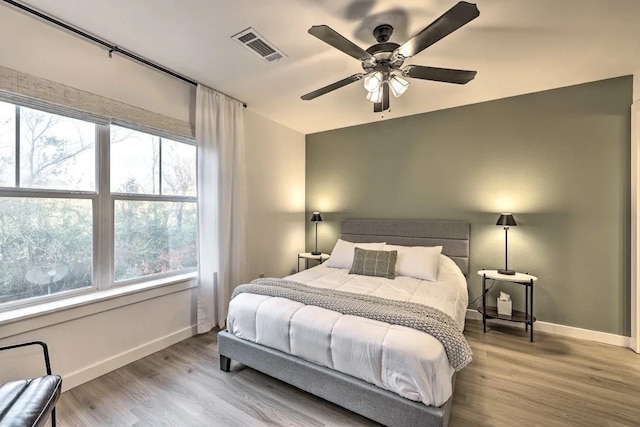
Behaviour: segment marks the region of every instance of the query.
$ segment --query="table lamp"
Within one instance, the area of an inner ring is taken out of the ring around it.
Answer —
[[[319,212],[313,212],[312,216],[310,221],[315,223],[315,250],[310,254],[315,255],[321,255],[321,252],[318,251],[317,246],[317,230],[318,222],[322,222],[322,218]]]
[[[496,225],[500,225],[504,227],[505,233],[505,269],[499,269],[498,272],[499,274],[510,275],[515,275],[515,270],[508,270],[508,230],[510,226],[518,226],[512,214],[510,213],[502,213],[497,221]]]

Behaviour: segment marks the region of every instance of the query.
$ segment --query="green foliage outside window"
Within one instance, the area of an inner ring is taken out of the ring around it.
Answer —
[[[197,255],[197,215],[195,203],[130,201],[118,200],[115,207],[115,280],[119,281],[154,274],[195,268]]]
[[[25,299],[95,286],[108,287],[110,283],[92,283],[104,279],[95,276],[93,270],[95,250],[101,239],[113,238],[114,254],[113,277],[116,282],[139,278],[155,274],[195,270],[197,257],[197,208],[195,196],[195,146],[110,125],[111,164],[98,166],[111,168],[111,192],[128,197],[112,199],[114,227],[108,236],[96,236],[94,218],[100,218],[102,213],[93,211],[97,200],[96,168],[97,126],[91,123],[0,102],[0,303]],[[37,194],[21,193],[19,189],[36,190]],[[16,149],[16,129],[20,139]],[[155,200],[143,200],[148,195],[152,195]]]
[[[92,209],[90,200],[13,198],[0,198],[0,302],[23,299],[91,286],[92,258]]]

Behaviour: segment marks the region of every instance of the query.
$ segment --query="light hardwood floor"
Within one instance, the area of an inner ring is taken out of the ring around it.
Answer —
[[[450,426],[546,426],[640,426],[640,356],[627,349],[536,332],[535,342],[530,344],[523,330],[493,324],[489,333],[483,334],[479,321],[468,321],[465,333],[474,352],[474,362],[457,375]],[[366,426],[377,425],[368,420],[239,364],[233,364],[231,373],[220,372],[215,332],[191,338],[67,392],[63,393],[57,407],[59,426],[260,426],[316,426],[333,425]]]

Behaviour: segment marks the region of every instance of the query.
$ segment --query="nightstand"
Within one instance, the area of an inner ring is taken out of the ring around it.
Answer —
[[[501,274],[496,270],[481,270],[476,273],[482,277],[482,307],[477,310],[482,314],[483,326],[483,332],[486,332],[487,319],[498,319],[507,321],[525,323],[525,331],[530,331],[530,342],[533,342],[534,328],[533,324],[537,320],[533,315],[533,295],[534,283],[537,281],[537,277],[524,273],[517,273],[514,275],[507,275]],[[486,295],[487,294],[486,283],[487,279],[517,284],[525,287],[525,312],[513,310],[511,316],[499,315],[496,307],[491,307],[487,306]]]
[[[330,255],[325,253],[321,253],[320,255],[314,255],[310,253],[298,253],[298,257],[297,270],[299,273],[300,269],[300,260],[303,259],[305,260],[305,269],[309,269],[309,260],[319,261],[319,265],[328,259],[329,259]]]

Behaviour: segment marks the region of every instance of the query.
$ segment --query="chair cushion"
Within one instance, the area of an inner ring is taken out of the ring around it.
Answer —
[[[9,426],[44,426],[60,395],[62,378],[57,375],[47,375],[33,379],[13,381],[0,385],[0,427]]]

